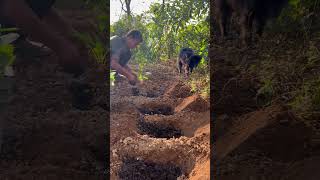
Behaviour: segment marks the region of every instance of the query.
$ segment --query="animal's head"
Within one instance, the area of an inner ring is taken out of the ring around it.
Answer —
[[[190,73],[192,72],[189,70],[193,68],[190,68],[190,64],[193,54],[194,56],[194,51],[190,48],[182,48],[179,55],[180,61],[182,65],[181,69],[183,73],[186,77],[189,77]]]
[[[187,77],[189,76],[189,69],[190,69],[189,67],[190,57],[187,56],[187,55],[183,55],[185,56],[181,57],[181,61],[180,61],[182,65],[182,71],[186,78]]]
[[[185,77],[189,77],[190,73],[190,69],[189,64],[185,64],[183,67],[183,70]]]

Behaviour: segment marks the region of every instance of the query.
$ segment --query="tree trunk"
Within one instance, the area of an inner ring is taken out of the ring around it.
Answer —
[[[122,5],[122,9],[127,15],[128,25],[129,29],[131,28],[132,24],[132,16],[131,9],[130,4],[131,6],[131,0],[120,0],[120,1]]]

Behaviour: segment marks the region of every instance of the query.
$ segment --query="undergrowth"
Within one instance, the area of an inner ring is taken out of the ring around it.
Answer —
[[[197,93],[201,95],[204,99],[209,99],[210,97],[210,75],[207,61],[204,59],[203,58],[201,62],[198,66],[193,72],[191,75],[189,80],[188,83],[190,85],[192,93]]]

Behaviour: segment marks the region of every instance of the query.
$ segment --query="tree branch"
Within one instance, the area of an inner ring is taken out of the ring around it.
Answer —
[[[127,13],[127,11],[124,7],[124,2],[121,0],[120,1],[121,5],[121,9],[126,13]]]

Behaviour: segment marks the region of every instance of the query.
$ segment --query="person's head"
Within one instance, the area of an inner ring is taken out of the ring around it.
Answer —
[[[132,30],[130,31],[126,34],[126,36],[127,44],[130,49],[133,49],[137,47],[143,40],[143,38],[141,32],[137,30]]]

